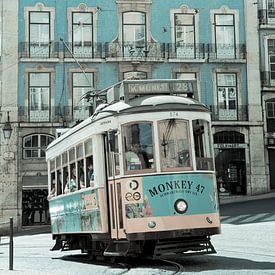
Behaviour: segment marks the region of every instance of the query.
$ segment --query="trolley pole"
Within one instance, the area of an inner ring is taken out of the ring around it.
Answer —
[[[13,270],[13,219],[11,216],[10,221],[10,235],[9,250],[9,270]]]

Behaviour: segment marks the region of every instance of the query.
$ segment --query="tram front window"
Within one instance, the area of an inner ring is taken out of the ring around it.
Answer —
[[[188,123],[187,121],[176,119],[170,119],[168,120],[163,120],[158,123],[159,130],[160,146],[161,168],[163,171],[184,169],[185,170],[190,170],[191,168],[190,151]]]
[[[125,163],[126,171],[137,170],[154,169],[154,159],[152,131],[152,124],[147,122],[142,122],[138,123],[127,124],[123,129],[124,137]]]

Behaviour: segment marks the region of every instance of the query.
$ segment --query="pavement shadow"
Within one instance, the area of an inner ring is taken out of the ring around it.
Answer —
[[[243,203],[226,204],[221,206],[220,209],[221,222],[223,223],[234,224],[238,225],[239,224],[248,224],[253,223],[266,222],[275,221],[275,198],[260,200],[241,202]]]
[[[275,273],[275,262],[265,262],[253,260],[237,258],[230,257],[207,255],[202,256],[195,256],[176,258],[170,259],[171,261],[179,263],[184,267],[184,272],[191,272],[214,271],[220,271],[226,272],[226,270],[234,270],[238,271],[247,270],[255,271],[260,270],[271,271]],[[71,255],[54,258],[53,259],[83,263],[100,266],[109,266],[113,268],[125,268],[133,270],[137,268],[139,269],[146,268],[166,270],[171,270],[171,264],[166,264],[162,261],[156,260],[138,259],[140,260],[131,260],[131,258],[121,259],[116,263],[111,263],[107,261],[101,260],[97,260],[91,259],[88,255],[78,254],[76,255]]]
[[[210,271],[225,270],[223,271],[230,270],[255,270],[253,271],[262,270],[266,270],[275,272],[275,262],[266,262],[246,259],[230,257],[221,256],[215,255],[216,256],[206,255],[204,256],[182,258],[176,260],[181,263],[184,267],[186,272],[193,272]]]

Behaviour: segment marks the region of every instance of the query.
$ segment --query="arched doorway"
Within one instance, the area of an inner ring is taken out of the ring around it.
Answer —
[[[217,179],[219,192],[224,194],[231,195],[241,194],[244,195],[246,194],[246,169],[245,150],[246,146],[245,142],[244,135],[238,132],[232,131],[224,131],[214,134],[215,162],[217,174]]]

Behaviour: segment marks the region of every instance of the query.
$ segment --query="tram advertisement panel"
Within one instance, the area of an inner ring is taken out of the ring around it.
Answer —
[[[51,221],[52,231],[54,234],[74,232],[100,232],[103,230],[102,221],[100,213],[100,208],[101,208],[99,196],[101,191],[99,190],[85,190],[87,191],[73,193],[69,195],[59,197],[50,201],[50,207]]]
[[[216,198],[214,183],[214,178],[213,174],[197,174],[177,174],[153,176],[146,176],[138,178],[127,179],[123,185],[125,189],[124,192],[125,210],[127,219],[132,219],[146,217],[183,216],[201,214],[218,213],[218,204]],[[182,202],[181,210],[177,211],[175,207],[177,203]]]

